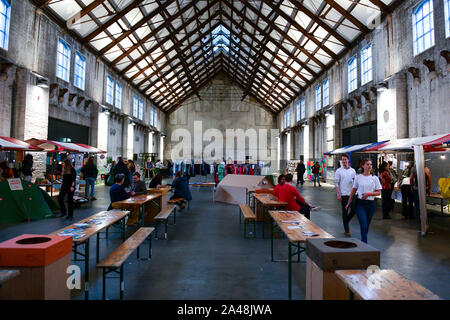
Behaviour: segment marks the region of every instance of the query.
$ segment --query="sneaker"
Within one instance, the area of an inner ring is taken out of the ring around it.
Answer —
[[[347,237],[351,237],[351,233],[349,232],[344,232],[344,235]]]
[[[94,197],[91,198],[92,201],[96,200],[98,200]]]
[[[321,208],[317,206],[311,206],[310,209],[312,211],[317,211],[321,210]]]

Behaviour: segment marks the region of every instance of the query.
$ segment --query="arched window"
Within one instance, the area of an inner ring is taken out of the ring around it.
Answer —
[[[412,22],[413,20],[413,38],[414,56],[424,51],[433,46],[435,42],[434,31],[433,0],[425,0],[418,5],[413,11]]]

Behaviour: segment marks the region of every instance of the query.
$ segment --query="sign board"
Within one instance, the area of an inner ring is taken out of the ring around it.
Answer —
[[[19,191],[23,190],[22,183],[20,178],[13,178],[11,179],[7,179],[7,180],[9,184],[9,188],[10,186],[11,191]]]

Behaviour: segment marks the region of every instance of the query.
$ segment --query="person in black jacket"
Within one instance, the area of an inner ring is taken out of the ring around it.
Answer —
[[[162,182],[163,176],[161,172],[160,172],[154,176],[149,185],[149,188],[158,188],[162,187]]]
[[[123,186],[125,179],[125,175],[121,173],[120,173],[116,175],[115,176],[115,184],[111,187],[109,192],[110,194],[110,198],[111,202],[107,210],[112,210],[112,203],[125,200],[129,198],[134,195],[134,192],[130,193],[126,192]]]
[[[126,188],[130,185],[130,179],[129,181],[130,173],[127,167],[124,162],[122,157],[119,157],[117,163],[112,170],[112,175],[114,176],[121,173],[124,174],[125,178],[125,180],[123,184],[123,187]]]
[[[95,197],[95,185],[98,172],[97,166],[94,163],[94,157],[90,156],[87,163],[81,170],[82,175],[83,173],[83,177],[86,182],[85,193],[85,198],[88,198],[89,194],[89,190],[91,187],[91,191],[90,200],[97,200]]]
[[[65,159],[63,163],[62,168],[62,176],[63,174],[61,189],[58,198],[59,205],[61,210],[61,217],[66,216],[67,212],[64,202],[64,198],[67,194],[68,208],[68,214],[67,219],[73,219],[73,206],[74,208],[73,198],[75,189],[76,177],[76,172],[69,159]]]
[[[303,160],[299,160],[301,161],[297,164],[296,170],[297,174],[297,186],[300,182],[301,186],[303,186],[304,182],[304,178],[303,177],[306,170],[305,166],[303,162]]]
[[[27,154],[24,158],[22,165],[22,172],[24,176],[24,180],[31,182],[32,176],[32,172],[34,171],[33,166],[33,157],[31,154]]]

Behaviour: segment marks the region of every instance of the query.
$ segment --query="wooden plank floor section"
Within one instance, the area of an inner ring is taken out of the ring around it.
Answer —
[[[119,268],[123,263],[137,248],[154,230],[154,228],[145,227],[147,228],[140,228],[121,245],[105,259],[96,266],[99,268]]]
[[[440,297],[431,292],[417,283],[404,277],[393,270],[380,270],[373,273],[368,273],[367,270],[339,270],[335,272],[338,277],[343,280],[359,299],[366,300],[440,300]]]

